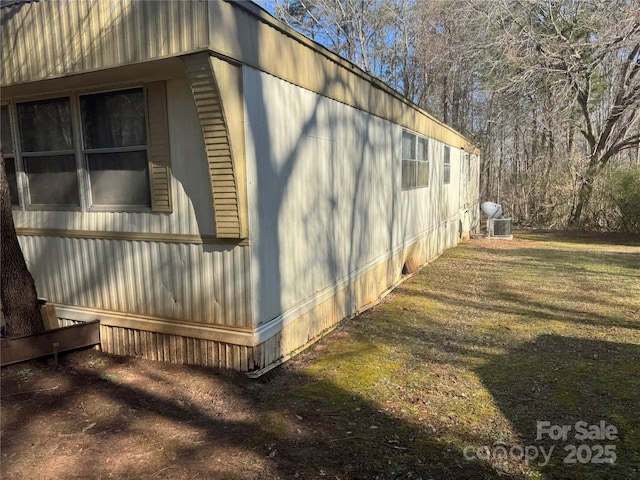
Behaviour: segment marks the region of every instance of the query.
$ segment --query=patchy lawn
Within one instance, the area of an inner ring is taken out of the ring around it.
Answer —
[[[50,358],[2,368],[1,449],[2,479],[137,478],[143,479],[249,478],[506,479],[640,479],[640,239],[542,234],[522,234],[512,241],[473,240],[449,251],[410,279],[372,310],[339,326],[333,333],[285,365],[254,381],[235,373],[110,356],[91,350],[64,355],[56,367]],[[583,429],[596,438],[582,438]]]

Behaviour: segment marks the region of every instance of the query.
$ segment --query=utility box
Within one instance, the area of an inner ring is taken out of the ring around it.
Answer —
[[[512,233],[512,223],[511,218],[502,218],[496,219],[490,218],[487,222],[487,230],[489,238],[494,238],[511,240],[513,238]]]

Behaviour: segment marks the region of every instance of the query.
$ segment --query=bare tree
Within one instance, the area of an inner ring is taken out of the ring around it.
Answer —
[[[411,0],[261,0],[273,4],[281,19],[378,77],[444,121],[465,133],[482,148],[482,194],[486,199],[501,200],[520,224],[550,227],[583,226],[607,227],[606,212],[599,192],[591,205],[594,188],[604,188],[600,178],[608,165],[637,165],[640,152],[640,0],[434,0],[427,2]]]
[[[570,226],[577,226],[589,204],[595,179],[605,166],[625,149],[636,148],[640,140],[636,127],[640,114],[640,3],[636,0],[624,0],[604,2],[572,0],[514,1],[503,0],[502,2],[476,2],[476,7],[488,13],[494,34],[489,46],[496,58],[487,67],[503,82],[496,88],[540,99],[551,94],[558,125],[573,122],[585,141],[584,160],[579,176],[577,190],[568,221]]]
[[[330,49],[366,71],[384,81],[393,88],[412,99],[420,92],[415,83],[420,80],[414,76],[411,36],[413,32],[412,23],[413,0],[262,0],[263,4],[270,8],[280,20]]]

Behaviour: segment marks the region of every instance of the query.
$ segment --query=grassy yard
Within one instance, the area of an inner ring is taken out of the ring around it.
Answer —
[[[356,478],[387,479],[640,479],[640,239],[520,233],[513,241],[471,240],[451,250],[413,276],[376,307],[342,325],[324,339],[283,366],[254,381],[238,374],[81,352],[66,357],[58,368],[42,361],[3,369],[2,450],[2,478]],[[564,427],[565,438],[553,436]]]
[[[563,235],[521,234],[513,242],[474,240],[448,252],[404,284],[380,305],[345,325],[340,333],[324,342],[321,355],[312,350],[300,363],[299,373],[308,379],[300,386],[292,389],[282,405],[286,410],[289,397],[333,406],[335,415],[344,415],[333,433],[336,449],[375,465],[369,472],[387,472],[383,478],[472,478],[623,479],[640,478],[640,246],[628,240],[615,244],[599,237],[574,237]],[[552,438],[541,425],[541,439],[536,438],[538,422],[571,427],[565,438]],[[372,441],[398,450],[368,456]],[[372,416],[371,422],[357,422],[363,408]],[[617,436],[602,430],[616,428]]]

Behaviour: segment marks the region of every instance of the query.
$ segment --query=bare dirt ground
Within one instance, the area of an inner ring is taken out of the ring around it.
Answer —
[[[392,417],[358,395],[305,373],[302,368],[325,350],[328,343],[341,339],[354,343],[346,329],[340,328],[305,353],[257,380],[253,380],[239,373],[107,355],[95,350],[86,350],[60,356],[56,366],[52,358],[32,361],[2,368],[1,479],[104,479],[108,478],[165,479],[377,478],[423,478],[400,465],[394,469],[393,460],[407,452],[406,442],[413,442],[420,430]],[[416,460],[426,468],[427,457]]]
[[[274,412],[268,402],[274,395],[281,396],[287,383],[294,380],[282,370],[270,379],[251,380],[240,374],[112,356],[93,350],[89,350],[61,356],[56,367],[52,360],[34,361],[2,369],[2,479],[79,478],[262,478],[293,477],[316,452],[308,452],[314,445],[314,426],[319,420],[314,413],[290,406],[292,413],[270,418]],[[292,451],[285,456],[283,446]]]
[[[107,355],[92,349],[59,356],[57,366],[51,357],[1,369],[1,417],[0,472],[2,480],[43,479],[269,479],[281,478],[384,479],[581,479],[640,478],[640,407],[638,403],[640,343],[640,248],[636,241],[613,244],[570,237],[530,236],[510,242],[471,241],[449,252],[413,277],[372,310],[339,326],[334,332],[284,365],[255,380],[238,373]],[[533,429],[538,419],[562,422],[583,419],[595,423],[604,417],[621,429],[617,465],[565,469],[562,464],[542,466],[515,461],[464,459],[465,445],[522,444],[535,441]]]

